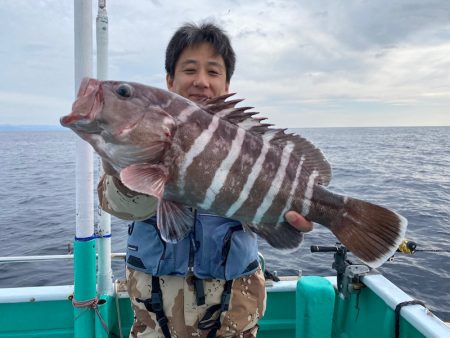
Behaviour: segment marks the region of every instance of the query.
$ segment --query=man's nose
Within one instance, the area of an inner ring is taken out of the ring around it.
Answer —
[[[195,87],[203,88],[207,88],[209,85],[209,83],[207,75],[203,72],[199,72],[194,80],[194,83],[193,83]]]

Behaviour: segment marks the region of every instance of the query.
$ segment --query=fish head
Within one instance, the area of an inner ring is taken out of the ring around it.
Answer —
[[[91,144],[99,155],[115,169],[119,171],[129,165],[139,163],[158,163],[169,146],[176,126],[175,119],[161,108],[168,95],[165,91],[152,87],[130,82],[110,81],[101,81],[85,77],[82,82],[70,114],[61,118],[60,123],[65,127],[70,128],[82,138]]]

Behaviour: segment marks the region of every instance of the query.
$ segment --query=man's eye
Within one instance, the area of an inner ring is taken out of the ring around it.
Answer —
[[[196,70],[194,69],[186,69],[183,71],[187,74],[194,74]]]
[[[218,76],[220,73],[217,71],[212,70],[208,72],[210,73],[209,74],[212,76]]]
[[[131,97],[133,91],[131,86],[128,84],[125,83],[121,84],[116,88],[116,92],[119,96],[127,98]]]

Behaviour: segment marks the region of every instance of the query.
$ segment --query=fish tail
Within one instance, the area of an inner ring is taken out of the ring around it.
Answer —
[[[403,217],[395,212],[383,207],[361,200],[348,197],[344,197],[342,207],[328,225],[330,229],[340,241],[354,254],[372,268],[377,268],[394,255],[400,244],[404,238],[407,226],[407,220]]]

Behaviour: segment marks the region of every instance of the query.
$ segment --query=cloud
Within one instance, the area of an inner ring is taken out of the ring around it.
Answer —
[[[286,126],[302,119],[302,126],[317,125],[317,116],[327,125],[341,125],[343,120],[351,126],[362,122],[365,115],[370,123],[384,123],[389,115],[394,123],[407,125],[410,121],[404,112],[409,111],[417,115],[410,120],[416,123],[425,112],[439,123],[448,123],[441,115],[450,102],[449,54],[450,50],[450,2],[444,0],[348,1],[320,0],[314,1],[296,0],[247,2],[239,0],[216,2],[201,0],[168,2],[136,0],[132,2],[107,1],[109,20],[109,77],[152,84],[165,87],[164,59],[165,47],[172,34],[183,22],[215,21],[228,32],[238,56],[237,66],[231,87],[241,97],[276,119],[281,114],[286,114],[276,122]],[[33,11],[29,1],[19,0],[2,3],[0,39],[5,42],[0,47],[0,61],[2,65],[2,79],[0,83],[1,111],[4,120],[8,113],[9,122],[26,123],[30,116],[45,116],[49,109],[67,106],[74,97],[73,2],[50,0],[33,2]],[[97,11],[93,0],[94,23]],[[14,93],[9,99],[4,93]]]
[[[317,21],[322,23],[325,30],[350,48],[356,49],[391,46],[406,41],[414,41],[420,35],[432,33],[449,25],[450,13],[450,2],[443,0],[422,1],[418,0],[399,0],[393,1],[373,0],[371,1],[328,1],[310,2],[317,9],[320,5],[321,17]],[[423,43],[422,36],[418,40]]]

